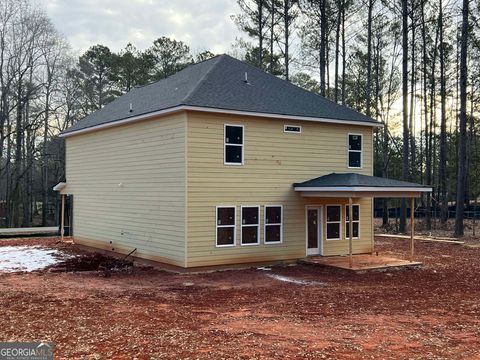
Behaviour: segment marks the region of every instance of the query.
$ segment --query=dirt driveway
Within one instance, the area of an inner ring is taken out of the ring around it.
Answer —
[[[87,359],[272,359],[306,358],[311,359],[331,358],[340,359],[457,359],[480,358],[480,249],[457,245],[422,243],[417,244],[418,258],[426,264],[424,269],[359,275],[310,266],[276,267],[269,271],[256,270],[230,271],[198,275],[176,275],[150,269],[136,269],[131,273],[113,274],[109,277],[102,277],[97,273],[53,273],[49,272],[0,274],[0,341],[17,341],[50,340],[56,344],[56,358]],[[382,253],[401,253],[406,251],[406,241],[382,238],[377,240],[377,248]],[[55,244],[56,239],[37,240],[18,240],[22,243],[39,242],[53,247],[66,246]],[[285,278],[289,280],[307,280],[304,284],[285,282]],[[271,274],[280,275],[280,279],[271,278]]]

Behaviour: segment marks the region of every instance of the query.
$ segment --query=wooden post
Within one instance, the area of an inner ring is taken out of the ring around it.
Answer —
[[[63,194],[61,194],[61,226],[60,231],[61,239],[63,242],[64,238],[64,227],[65,209],[65,195]]]
[[[415,225],[414,222],[414,214],[415,198],[412,197],[411,200],[411,214],[410,218],[411,224],[410,246],[410,261],[413,261],[414,253],[414,229]]]
[[[352,242],[353,236],[353,205],[352,199],[353,198],[349,197],[349,267],[352,268],[353,266],[353,257],[352,255],[353,251],[353,246]]]

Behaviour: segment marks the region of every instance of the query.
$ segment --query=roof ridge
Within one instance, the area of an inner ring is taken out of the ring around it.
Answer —
[[[222,54],[224,55],[217,55],[216,57],[205,60],[204,61],[216,59],[216,60],[212,66],[203,75],[193,87],[189,90],[184,98],[183,99],[181,104],[186,105],[190,99],[208,76],[211,72],[217,66],[220,61],[226,55]]]

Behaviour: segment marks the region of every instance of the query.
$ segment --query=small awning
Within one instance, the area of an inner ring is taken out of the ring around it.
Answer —
[[[66,182],[60,182],[52,188],[54,189],[52,190],[62,193],[62,189],[63,190],[66,188],[67,184]]]
[[[303,182],[293,184],[294,190],[301,193],[301,196],[308,197],[378,197],[382,198],[387,197],[405,198],[410,197],[420,197],[422,193],[429,192],[433,192],[430,186],[402,181],[353,173],[333,173]]]

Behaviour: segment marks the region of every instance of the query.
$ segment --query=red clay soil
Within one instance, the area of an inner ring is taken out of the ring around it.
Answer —
[[[457,359],[480,358],[480,249],[458,245],[417,242],[418,259],[426,264],[423,269],[361,274],[304,265],[272,268],[271,272],[256,269],[228,271],[197,275],[178,275],[147,268],[134,268],[130,273],[114,272],[108,277],[98,276],[103,272],[51,272],[0,274],[0,310],[1,316],[0,341],[22,341],[49,340],[55,343],[55,357],[59,359],[223,359],[296,359],[300,358],[371,359]],[[407,240],[381,238],[376,241],[380,254],[402,256],[407,252]],[[77,251],[73,245],[57,244],[57,239],[29,239],[0,242],[0,246],[17,242],[59,247],[73,253]],[[306,286],[274,279],[268,275],[273,274],[296,280],[308,280]]]

